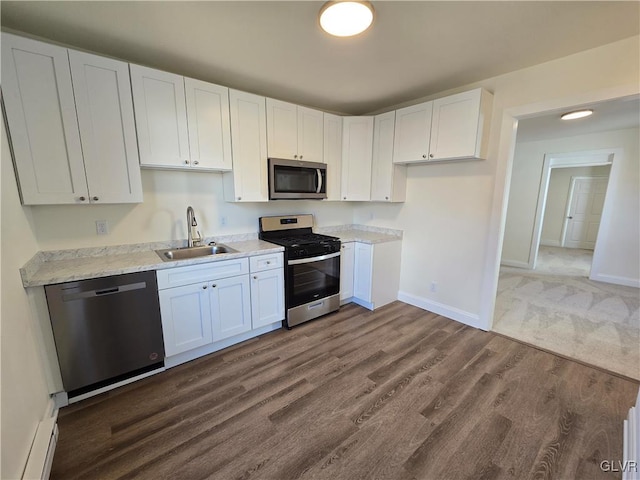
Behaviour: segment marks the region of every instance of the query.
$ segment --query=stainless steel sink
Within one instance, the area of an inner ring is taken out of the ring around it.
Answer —
[[[172,249],[156,250],[156,253],[160,256],[163,261],[169,261],[180,260],[203,257],[227,253],[237,253],[237,250],[222,244],[213,245],[177,248]]]

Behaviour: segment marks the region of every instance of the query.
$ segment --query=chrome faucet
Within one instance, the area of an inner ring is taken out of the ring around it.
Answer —
[[[193,239],[193,228],[197,227],[197,223],[194,211],[192,207],[188,205],[186,215],[187,213],[187,226],[188,232],[187,247],[193,247],[200,244],[202,242],[202,238],[200,232],[196,230],[197,238]]]

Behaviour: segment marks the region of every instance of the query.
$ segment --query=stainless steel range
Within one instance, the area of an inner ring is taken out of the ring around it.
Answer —
[[[340,303],[340,240],[335,237],[313,233],[313,214],[302,215],[263,217],[259,218],[260,228],[259,238],[285,247],[285,304],[287,312],[285,326],[289,328],[339,309]]]

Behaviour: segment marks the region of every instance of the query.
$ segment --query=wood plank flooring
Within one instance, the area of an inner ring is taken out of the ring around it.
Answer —
[[[55,479],[95,478],[264,479],[502,479],[610,479],[620,475],[600,470],[601,460],[622,460],[622,424],[637,395],[638,384],[487,332],[483,332],[400,302],[395,302],[372,313],[356,305],[346,305],[339,312],[288,331],[282,329],[61,410],[58,422],[60,433],[51,476]]]

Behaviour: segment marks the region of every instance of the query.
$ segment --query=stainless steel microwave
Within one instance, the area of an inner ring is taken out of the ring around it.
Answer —
[[[268,159],[269,181],[269,199],[323,199],[327,198],[326,189],[326,171],[327,165],[322,163],[293,160],[270,158]]]

